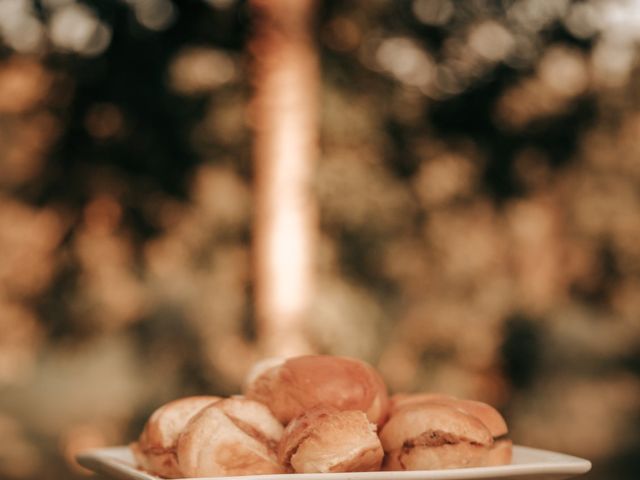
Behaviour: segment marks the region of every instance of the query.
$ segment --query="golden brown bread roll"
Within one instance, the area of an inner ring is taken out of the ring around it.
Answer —
[[[245,387],[245,394],[248,398],[264,403],[282,423],[286,424],[310,409],[324,407],[343,411],[350,410],[359,410],[365,412],[369,420],[380,426],[385,422],[388,410],[388,397],[386,387],[379,374],[369,365],[359,360],[343,357],[311,355],[259,364],[248,378]]]
[[[177,478],[182,476],[178,468],[176,454],[176,445],[178,437],[190,419],[206,406],[220,400],[220,397],[210,396],[196,396],[175,400],[166,404],[155,410],[146,423],[138,441],[133,443],[130,447],[139,466],[146,471],[165,478]]]
[[[482,462],[483,465],[492,466],[502,465],[511,463],[512,455],[512,442],[504,437],[508,432],[508,428],[504,418],[494,407],[482,402],[456,398],[452,396],[438,393],[421,393],[417,394],[397,394],[392,397],[390,411],[392,415],[402,408],[412,405],[417,405],[425,402],[451,406],[478,418],[484,423],[494,438],[494,443],[487,456]],[[469,451],[469,456],[473,457],[472,453],[478,450]]]
[[[184,429],[178,440],[177,447],[178,464],[183,477],[197,477],[284,473],[285,469],[277,460],[276,449],[284,428],[265,406],[257,402],[241,397],[231,397],[208,406],[194,416]]]
[[[434,402],[426,402],[406,405],[396,410],[382,430],[380,437],[386,455],[385,470],[422,470],[484,466],[501,458],[499,454],[492,456],[494,440],[488,428],[480,419],[453,406]]]
[[[320,408],[310,411],[292,420],[286,428],[279,446],[278,455],[280,462],[298,473],[315,473],[376,471],[380,469],[384,454],[382,447],[376,433],[376,426],[370,422],[363,411],[342,411]]]
[[[499,437],[507,434],[508,430],[506,422],[500,413],[493,407],[485,403],[477,401],[464,399],[459,399],[455,397],[438,393],[420,393],[416,394],[397,394],[392,396],[390,402],[390,414],[392,415],[401,408],[409,405],[413,405],[428,402],[452,406],[478,418],[487,426],[493,437]]]

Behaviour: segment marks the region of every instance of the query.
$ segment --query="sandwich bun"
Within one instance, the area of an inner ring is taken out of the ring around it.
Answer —
[[[396,410],[382,430],[380,436],[381,442],[386,454],[385,470],[424,470],[480,466],[488,464],[494,441],[493,437],[485,424],[478,418],[452,406],[433,402],[426,402],[406,405]]]
[[[265,404],[284,425],[312,408],[328,408],[342,411],[351,410],[363,411],[371,422],[381,426],[386,419],[388,411],[388,396],[386,387],[380,375],[369,365],[359,360],[343,357],[316,355],[309,355],[263,363],[251,373],[245,384],[245,396]]]

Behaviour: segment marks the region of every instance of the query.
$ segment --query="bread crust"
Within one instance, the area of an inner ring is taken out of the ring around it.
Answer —
[[[298,473],[317,473],[371,471],[376,471],[380,469],[384,454],[382,447],[376,433],[376,426],[369,421],[363,411],[343,411],[319,408],[308,412],[290,422],[286,429],[279,446],[279,461]]]
[[[487,426],[493,437],[499,437],[508,434],[508,428],[505,420],[501,414],[492,406],[483,402],[458,398],[444,394],[436,393],[421,393],[417,394],[397,394],[391,397],[390,404],[391,404],[390,411],[391,415],[403,407],[423,403],[435,403],[452,406],[478,418]]]
[[[316,355],[310,355],[287,359],[282,363],[264,369],[245,383],[245,394],[248,398],[264,403],[285,426],[293,419],[314,408],[334,408],[338,410],[360,410],[365,412],[370,421],[382,426],[387,416],[389,400],[385,384],[379,374],[369,365],[359,360],[343,357]]]

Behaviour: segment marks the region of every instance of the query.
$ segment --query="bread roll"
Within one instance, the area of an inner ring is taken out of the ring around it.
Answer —
[[[241,397],[232,397],[208,406],[191,419],[178,439],[177,450],[178,465],[184,477],[197,477],[270,474],[284,473],[285,469],[277,460],[276,449],[284,428],[265,406],[257,402]]]
[[[279,446],[278,455],[280,462],[298,473],[315,473],[376,471],[380,469],[384,454],[376,432],[375,424],[370,423],[363,411],[340,411],[320,408],[312,410],[291,421],[285,431]]]
[[[336,409],[341,411],[358,410],[365,412],[370,421],[380,426],[385,422],[388,410],[388,397],[386,387],[378,373],[370,365],[355,359],[331,356],[309,355],[258,365],[258,372],[251,373],[245,385],[245,393],[248,398],[264,403],[282,423],[286,424],[310,409],[323,407]]]
[[[506,422],[500,413],[493,407],[485,403],[473,400],[459,399],[455,397],[443,394],[435,393],[421,393],[417,394],[396,394],[391,399],[391,406],[390,411],[392,415],[401,408],[406,406],[419,404],[427,402],[452,406],[478,418],[487,426],[493,437],[499,437],[507,434],[508,430]]]
[[[406,405],[396,410],[382,430],[380,437],[386,455],[385,470],[424,470],[481,466],[489,464],[494,440],[489,430],[481,420],[453,406],[432,402],[426,402]]]
[[[391,416],[402,408],[425,403],[448,405],[475,417],[482,421],[494,438],[494,443],[487,456],[479,464],[490,466],[502,465],[511,463],[512,455],[512,442],[504,437],[508,432],[507,424],[501,414],[494,407],[482,402],[456,398],[448,395],[436,393],[422,393],[420,394],[396,394],[391,399]]]
[[[167,478],[177,478],[182,476],[178,468],[176,454],[176,444],[179,435],[190,419],[205,407],[220,400],[220,397],[210,396],[195,396],[172,401],[155,410],[146,423],[138,441],[130,445],[131,449],[138,464],[142,469],[159,476]]]

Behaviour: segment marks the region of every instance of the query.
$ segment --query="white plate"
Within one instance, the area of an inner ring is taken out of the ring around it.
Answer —
[[[256,475],[248,477],[223,477],[227,480],[235,479],[242,480],[256,476],[261,480],[339,480],[461,480],[484,479],[559,480],[589,472],[592,463],[584,459],[559,453],[520,446],[514,446],[512,465],[503,466],[441,470],[419,471],[340,473],[322,474],[294,474]],[[113,478],[124,480],[158,480],[158,478],[136,469],[132,455],[127,447],[113,447],[88,451],[77,455],[77,461],[86,468]]]

